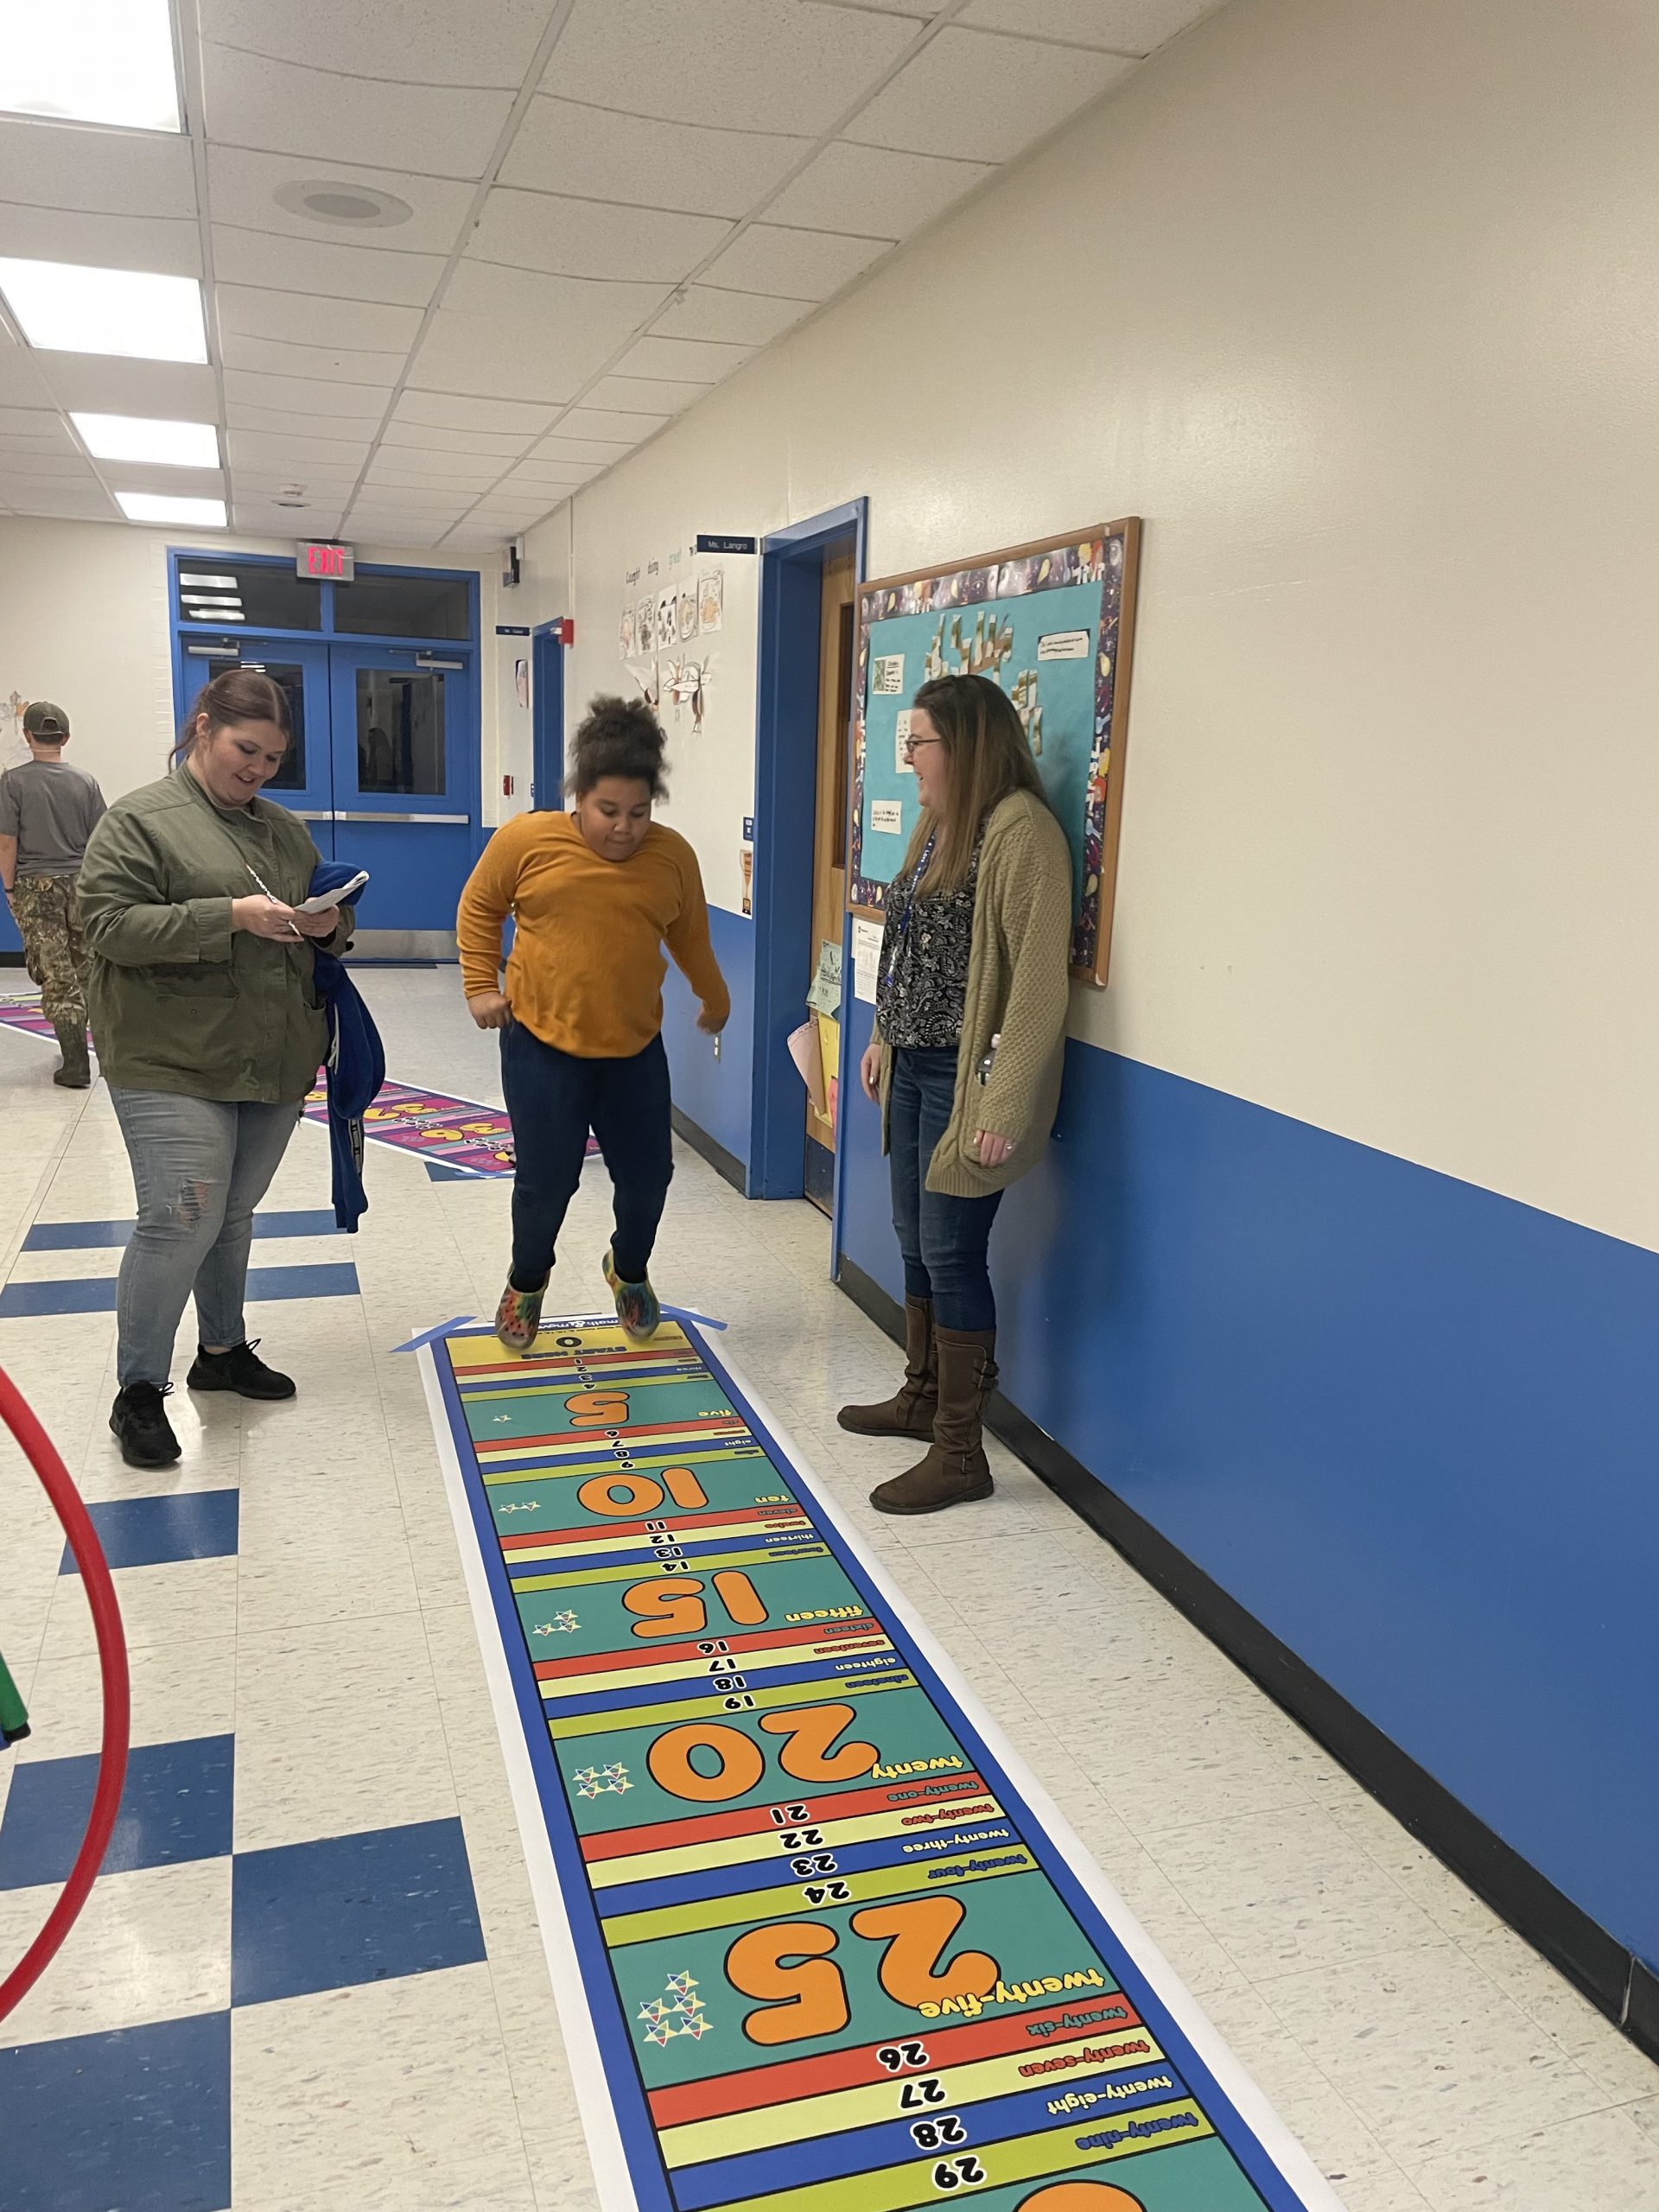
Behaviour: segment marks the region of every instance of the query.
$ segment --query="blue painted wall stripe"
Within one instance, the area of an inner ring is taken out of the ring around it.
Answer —
[[[117,1280],[111,1277],[65,1281],[13,1283],[0,1292],[0,1318],[111,1312],[116,1307]],[[354,1264],[343,1262],[249,1268],[246,1293],[249,1301],[357,1295],[359,1288]]]
[[[1074,1042],[1057,1142],[1005,1202],[994,1239],[1004,1387],[1018,1405],[1594,1919],[1640,1955],[1659,1961],[1659,1898],[1649,1840],[1659,1829],[1659,1679],[1658,1255],[1173,1075]],[[846,1254],[895,1296],[901,1287],[874,1109],[848,1100]]]

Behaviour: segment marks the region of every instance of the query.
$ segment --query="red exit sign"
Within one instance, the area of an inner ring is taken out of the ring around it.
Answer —
[[[354,578],[354,551],[351,546],[337,543],[301,542],[296,546],[296,572],[300,578],[350,583]]]

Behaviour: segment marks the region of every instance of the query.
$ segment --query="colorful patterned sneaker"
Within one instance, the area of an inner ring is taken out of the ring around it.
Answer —
[[[526,1293],[517,1290],[509,1280],[499,1303],[494,1322],[495,1334],[507,1350],[523,1355],[531,1351],[537,1338],[545,1287]]]
[[[625,1335],[632,1342],[645,1343],[654,1336],[661,1319],[659,1302],[648,1278],[638,1283],[625,1282],[617,1274],[612,1252],[607,1249],[603,1263],[604,1279],[613,1293],[617,1318]]]

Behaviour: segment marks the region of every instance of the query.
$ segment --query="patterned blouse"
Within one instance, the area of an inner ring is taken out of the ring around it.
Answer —
[[[881,1037],[895,1050],[955,1051],[961,1042],[980,856],[976,845],[964,883],[953,892],[917,898],[913,872],[903,872],[889,887],[878,980],[877,1026]]]

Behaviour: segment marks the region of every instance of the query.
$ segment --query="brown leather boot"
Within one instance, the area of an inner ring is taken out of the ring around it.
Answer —
[[[837,1416],[839,1426],[849,1433],[868,1437],[925,1438],[932,1436],[938,1401],[938,1369],[931,1300],[906,1300],[906,1376],[895,1397],[878,1404],[843,1407]]]
[[[880,1510],[895,1514],[922,1514],[988,1497],[995,1487],[982,1445],[982,1418],[983,1407],[999,1378],[995,1359],[995,1332],[954,1332],[940,1328],[936,1332],[939,1398],[932,1447],[920,1462],[902,1475],[875,1488],[869,1501]]]

